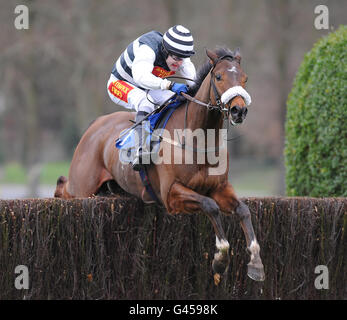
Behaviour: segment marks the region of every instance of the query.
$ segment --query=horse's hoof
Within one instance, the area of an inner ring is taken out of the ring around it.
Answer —
[[[214,272],[220,274],[224,274],[227,270],[230,262],[227,256],[222,257],[220,254],[216,253],[214,258],[212,262],[212,268]]]
[[[262,263],[258,263],[254,264],[250,263],[248,265],[248,270],[247,274],[252,280],[259,281],[263,281],[265,280],[265,276],[263,264]]]
[[[219,273],[215,273],[217,274],[214,274],[214,283],[217,287],[218,286],[221,280],[221,277]]]

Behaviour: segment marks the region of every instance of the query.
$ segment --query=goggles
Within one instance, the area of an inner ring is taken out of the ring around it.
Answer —
[[[181,57],[171,54],[168,55],[176,62],[180,62],[184,60],[183,59],[185,58]]]

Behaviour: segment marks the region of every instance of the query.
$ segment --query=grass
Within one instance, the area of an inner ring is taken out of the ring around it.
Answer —
[[[275,165],[268,164],[261,161],[247,160],[231,161],[229,173],[229,180],[233,186],[238,196],[275,196],[280,195],[278,191],[279,177],[280,172],[279,168]]]
[[[250,160],[237,160],[230,163],[229,179],[233,186],[238,196],[274,196],[279,195],[277,189],[278,186],[279,170],[276,166],[264,163],[265,162]],[[40,178],[40,185],[56,185],[57,178],[62,175],[68,176],[70,162],[55,162],[53,163],[47,163],[43,165]],[[0,184],[27,184],[28,180],[25,169],[19,163],[8,163],[0,169]]]
[[[55,185],[57,180],[59,176],[63,175],[64,176],[68,176],[68,175],[70,164],[69,162],[59,162],[57,163],[47,163],[43,168],[41,176],[41,180],[40,180],[42,184],[46,184]]]
[[[25,170],[19,163],[8,163],[2,168],[2,172],[0,175],[1,180],[0,178],[1,183],[23,184],[27,184],[27,178]]]
[[[2,170],[0,166],[0,183],[5,184],[28,184],[28,178],[27,173],[24,167],[18,163],[7,163],[2,167]],[[43,164],[40,179],[40,184],[55,185],[58,177],[62,175],[68,176],[68,174],[70,163],[68,162],[59,162],[55,163],[49,163]]]

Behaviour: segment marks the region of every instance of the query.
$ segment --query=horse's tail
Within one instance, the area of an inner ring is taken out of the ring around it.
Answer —
[[[67,181],[67,178],[64,176],[60,176],[57,180],[57,184],[56,189],[54,195],[54,197],[58,198],[62,198],[63,197],[63,193],[64,187]]]

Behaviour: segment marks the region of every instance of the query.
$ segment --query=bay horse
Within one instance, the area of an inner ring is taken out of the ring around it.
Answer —
[[[156,196],[169,213],[173,215],[183,213],[205,213],[213,225],[216,236],[216,247],[219,251],[214,254],[212,265],[216,286],[228,268],[230,260],[229,245],[222,226],[220,214],[230,215],[236,213],[240,218],[240,223],[245,236],[250,260],[247,273],[250,278],[257,281],[264,281],[265,277],[263,265],[259,254],[260,248],[254,232],[248,207],[238,199],[232,186],[228,181],[229,159],[227,148],[218,148],[214,149],[225,162],[225,170],[218,174],[208,174],[217,165],[208,163],[197,163],[196,142],[192,148],[194,155],[193,163],[187,164],[183,161],[176,165],[173,157],[171,163],[161,163],[148,166],[147,171],[149,180]],[[203,130],[204,133],[211,129],[215,132],[214,141],[218,147],[222,139],[220,133],[225,118],[233,125],[242,123],[246,116],[250,97],[244,88],[248,77],[241,68],[241,55],[238,49],[234,52],[224,48],[213,50],[205,50],[209,60],[198,70],[196,83],[186,95],[187,103],[179,106],[168,121],[165,129],[170,135],[177,129]],[[150,203],[152,198],[145,188],[138,173],[133,170],[131,164],[126,164],[119,159],[119,151],[115,147],[115,140],[122,132],[133,124],[135,113],[119,111],[97,118],[85,132],[76,148],[70,167],[68,179],[62,176],[58,178],[55,197],[67,199],[79,197],[90,197],[96,195],[105,182],[114,181],[125,191]],[[184,147],[175,145],[164,139],[161,143],[161,153],[170,147],[170,150]],[[203,155],[207,160],[207,152]]]

